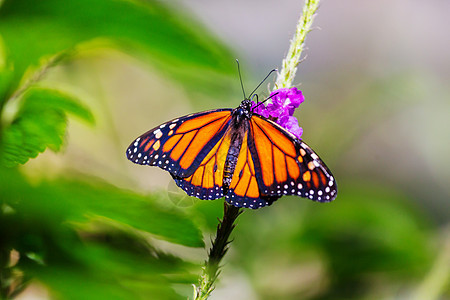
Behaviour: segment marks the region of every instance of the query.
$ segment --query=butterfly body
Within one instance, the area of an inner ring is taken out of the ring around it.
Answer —
[[[224,193],[226,194],[229,188],[239,155],[242,143],[243,142],[245,133],[248,131],[248,121],[251,117],[251,103],[248,102],[248,100],[244,100],[242,104],[231,112],[231,125],[229,129],[230,141],[230,147],[228,151],[224,166],[224,174],[223,185]]]
[[[218,109],[185,116],[165,123],[143,134],[132,143],[127,150],[127,158],[137,164],[158,166],[171,174],[177,185],[189,195],[206,200],[212,200],[225,197],[226,201],[238,207],[257,208],[271,204],[283,195],[295,195],[321,202],[333,201],[337,193],[336,183],[330,171],[318,156],[303,142],[274,122],[252,112],[252,102],[246,98],[236,109]]]

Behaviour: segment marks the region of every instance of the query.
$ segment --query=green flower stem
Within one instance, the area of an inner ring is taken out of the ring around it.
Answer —
[[[297,69],[297,65],[299,64],[304,46],[306,35],[310,32],[314,17],[319,5],[319,0],[306,0],[303,10],[302,16],[300,18],[297,26],[295,35],[291,41],[289,50],[285,59],[283,59],[281,72],[279,71],[275,85],[274,89],[287,88],[291,88]]]
[[[210,249],[207,261],[202,269],[202,273],[199,279],[199,282],[194,291],[194,300],[204,300],[208,298],[215,287],[215,282],[220,272],[220,263],[227,251],[230,242],[229,237],[235,226],[234,222],[242,212],[242,209],[236,207],[225,202],[224,203],[224,215],[222,220],[219,220],[216,236]]]
[[[198,286],[194,286],[194,300],[206,300],[214,289],[216,280],[220,272],[220,263],[227,251],[230,242],[229,237],[235,226],[234,222],[238,216],[242,213],[242,210],[224,202],[224,215],[217,228],[217,232],[207,259],[203,268],[199,281]],[[306,0],[302,15],[299,21],[294,38],[291,41],[290,47],[287,55],[283,62],[282,68],[277,77],[275,84],[275,89],[284,88],[290,88],[294,79],[304,46],[305,39],[308,32],[311,31],[311,26],[319,4],[319,0]]]

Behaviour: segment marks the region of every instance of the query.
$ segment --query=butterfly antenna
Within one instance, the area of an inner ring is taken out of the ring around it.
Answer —
[[[254,99],[256,96],[257,102],[257,103],[255,107],[255,109],[258,105],[259,107],[260,102],[259,104],[259,99],[257,94],[256,94],[252,95],[252,96],[250,100],[253,101],[253,97]]]
[[[277,69],[272,69],[274,70],[271,70],[268,74],[259,84],[252,92],[250,95],[251,98],[251,95],[255,94],[254,93],[262,84],[273,72],[277,71]],[[269,98],[265,100],[265,101],[269,99]]]
[[[253,106],[253,110],[260,105],[264,103],[278,94],[279,94],[278,92],[270,96],[261,102],[259,102],[254,108]],[[253,95],[256,96],[257,96],[257,94]],[[252,98],[253,100],[253,97]]]
[[[241,74],[240,69],[240,67],[238,59],[236,59],[237,66],[240,82],[244,98],[245,99],[247,99],[245,95],[245,91],[243,83]]]

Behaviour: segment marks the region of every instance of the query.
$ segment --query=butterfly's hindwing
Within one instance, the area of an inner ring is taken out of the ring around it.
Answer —
[[[194,196],[200,199],[207,200],[212,200],[220,198],[224,196],[223,185],[224,172],[226,157],[230,148],[231,138],[230,132],[228,130],[204,158],[194,173],[186,178],[174,177],[176,184],[186,192],[190,196]]]
[[[168,171],[174,176],[183,178],[191,176],[198,168],[203,160],[223,136],[229,126],[231,118],[231,109],[218,109],[185,116],[165,123],[147,132],[136,139],[129,147],[126,152],[128,159],[137,164],[157,166]]]

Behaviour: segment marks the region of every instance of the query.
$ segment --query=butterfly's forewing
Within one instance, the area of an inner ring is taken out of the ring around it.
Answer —
[[[178,118],[163,124],[145,133],[132,142],[126,152],[128,159],[137,164],[157,166],[170,172],[175,177],[189,177],[197,170],[204,159],[223,137],[229,126],[231,118],[231,109],[218,109],[194,114]]]
[[[255,168],[260,171],[256,173],[261,194],[269,196],[296,195],[320,202],[328,202],[335,199],[337,192],[337,188],[336,183],[330,171],[316,153],[303,142],[299,140],[293,135],[277,124],[258,115],[254,114],[250,120],[250,130],[252,139],[249,144],[249,149],[252,154]]]

